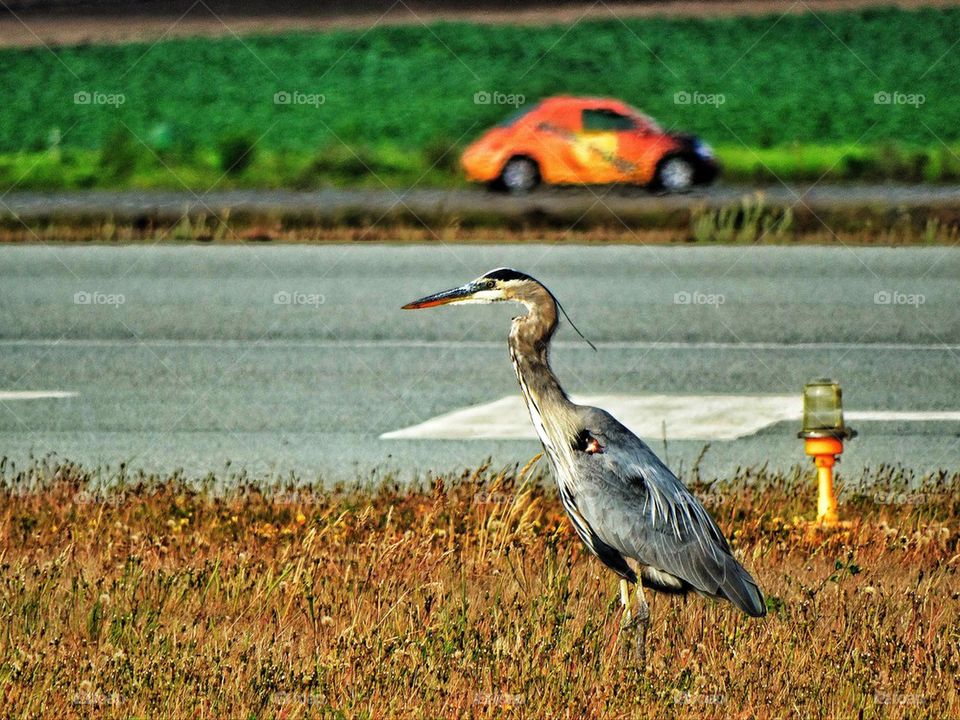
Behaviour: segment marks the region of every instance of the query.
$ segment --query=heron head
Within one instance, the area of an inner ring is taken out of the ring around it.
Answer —
[[[491,271],[472,281],[458,287],[436,293],[404,305],[402,309],[419,309],[454,303],[465,303],[484,304],[505,301],[525,302],[534,291],[544,292],[545,288],[533,278],[519,271],[508,268],[500,268]]]
[[[514,323],[523,322],[528,318],[539,318],[544,321],[548,339],[556,325],[558,308],[576,331],[595,351],[595,347],[572,322],[564,309],[548,289],[538,281],[525,273],[509,268],[497,268],[464,285],[436,293],[404,305],[401,309],[419,309],[454,303],[466,303],[485,304],[506,301],[520,302],[528,308],[528,316],[514,318]]]

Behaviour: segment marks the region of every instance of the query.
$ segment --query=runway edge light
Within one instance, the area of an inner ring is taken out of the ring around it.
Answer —
[[[805,454],[813,458],[817,469],[818,495],[817,524],[835,527],[839,522],[836,498],[833,485],[833,467],[843,450],[843,440],[855,437],[856,432],[844,424],[842,405],[842,391],[838,382],[830,379],[822,378],[809,381],[803,388],[803,426],[798,436],[804,439]]]

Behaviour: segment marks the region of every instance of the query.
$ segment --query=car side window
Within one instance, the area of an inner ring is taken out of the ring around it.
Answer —
[[[632,130],[636,128],[635,120],[629,116],[605,109],[586,109],[582,111],[582,126],[584,131],[621,131]]]

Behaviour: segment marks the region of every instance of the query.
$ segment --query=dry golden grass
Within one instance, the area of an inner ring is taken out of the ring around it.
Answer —
[[[0,610],[0,703],[3,717],[83,718],[518,717],[583,718],[958,717],[960,674],[960,474],[935,477],[920,490],[906,491],[906,474],[883,469],[866,479],[876,484],[867,497],[846,491],[843,509],[854,527],[827,536],[809,532],[799,518],[813,503],[813,485],[804,478],[745,471],[728,482],[695,486],[767,594],[769,615],[751,620],[728,605],[699,598],[654,597],[647,666],[627,662],[618,643],[619,611],[615,578],[580,548],[547,479],[484,471],[410,490],[386,484],[370,489],[241,488],[223,494],[174,478],[112,476],[113,490],[91,490],[90,481],[104,477],[68,464],[16,471],[0,462]]]

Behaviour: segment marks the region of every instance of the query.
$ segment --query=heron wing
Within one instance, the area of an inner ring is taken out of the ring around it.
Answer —
[[[643,441],[604,410],[584,407],[581,414],[586,430],[599,440],[603,451],[596,453],[576,453],[580,480],[574,494],[578,509],[601,541],[618,552],[658,571],[680,579],[704,595],[728,599],[750,615],[760,616],[765,612],[762,595],[755,581],[732,555],[730,548],[720,529],[700,502]]]

